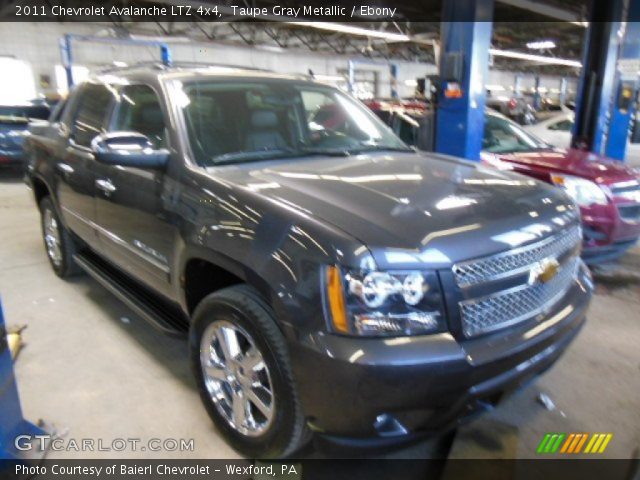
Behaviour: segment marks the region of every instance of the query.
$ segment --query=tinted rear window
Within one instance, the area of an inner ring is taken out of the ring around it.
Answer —
[[[79,104],[73,124],[73,133],[74,139],[77,144],[89,147],[93,139],[98,135],[105,132],[105,125],[107,114],[114,96],[104,85],[88,84],[80,93]]]
[[[6,117],[18,119],[38,119],[47,120],[50,114],[50,109],[44,105],[32,105],[28,106],[0,106],[0,117]]]

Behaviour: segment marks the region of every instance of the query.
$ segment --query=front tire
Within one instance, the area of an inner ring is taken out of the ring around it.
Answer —
[[[46,196],[40,201],[41,224],[43,239],[46,253],[52,268],[57,275],[62,278],[68,278],[80,272],[80,269],[75,262],[73,257],[77,250],[76,244],[70,233],[61,222],[50,196]]]
[[[303,446],[310,437],[298,399],[292,375],[290,362],[284,337],[277,327],[272,311],[255,290],[245,285],[240,285],[220,290],[204,298],[195,310],[189,341],[191,362],[201,398],[210,417],[234,449],[249,458],[280,458],[291,454]]]

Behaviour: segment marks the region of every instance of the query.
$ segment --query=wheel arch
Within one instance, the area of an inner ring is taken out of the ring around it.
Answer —
[[[38,206],[44,197],[48,196],[53,197],[53,193],[45,181],[41,177],[37,176],[31,176],[31,185],[35,201]]]
[[[204,248],[190,247],[185,250],[179,263],[179,269],[180,301],[185,312],[191,317],[199,303],[208,295],[217,291],[234,285],[245,284],[254,288],[276,313],[279,328],[283,330],[280,320],[282,311],[279,299],[270,285],[269,281],[255,271],[235,260],[216,252]]]

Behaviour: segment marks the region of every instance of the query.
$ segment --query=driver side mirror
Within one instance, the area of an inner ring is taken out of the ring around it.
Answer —
[[[155,149],[149,138],[142,134],[135,132],[111,132],[95,137],[91,144],[96,160],[106,164],[151,169],[155,169],[164,167],[168,161],[170,153],[167,149]]]

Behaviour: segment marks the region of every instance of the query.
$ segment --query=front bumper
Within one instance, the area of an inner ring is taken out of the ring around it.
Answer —
[[[591,283],[582,275],[551,312],[540,321],[521,325],[471,340],[459,340],[450,334],[382,339],[351,338],[320,333],[290,345],[294,371],[304,412],[313,428],[327,434],[349,438],[400,437],[413,433],[440,431],[481,409],[496,403],[502,395],[526,383],[550,367],[562,353],[583,325],[592,290]]]
[[[588,263],[594,263],[615,258],[621,255],[629,248],[635,244],[640,237],[640,221],[626,219],[621,216],[619,208],[628,206],[627,202],[616,201],[605,205],[595,205],[588,208],[581,208],[581,219],[583,230],[583,243],[582,256]]]

